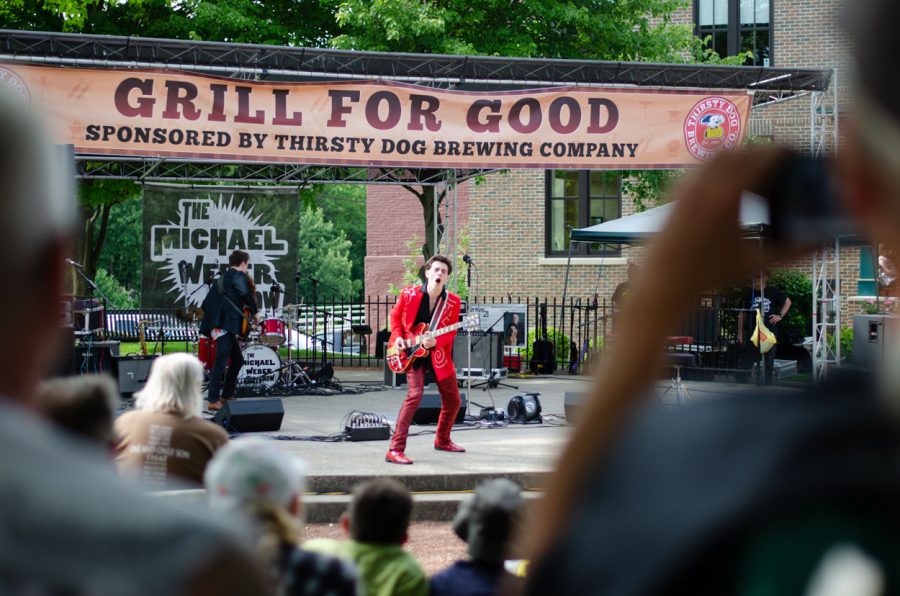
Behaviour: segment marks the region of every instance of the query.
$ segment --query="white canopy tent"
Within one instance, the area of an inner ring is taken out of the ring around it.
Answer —
[[[662,230],[669,218],[674,207],[674,203],[669,203],[643,212],[598,224],[585,228],[573,229],[570,234],[570,240],[576,242],[627,244],[638,244],[652,237]],[[741,230],[749,237],[759,237],[765,235],[770,223],[768,206],[764,198],[746,192],[742,199],[739,219]]]

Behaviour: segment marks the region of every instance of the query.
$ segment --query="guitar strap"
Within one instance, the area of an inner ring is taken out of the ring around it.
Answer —
[[[429,331],[434,331],[438,326],[447,303],[447,291],[445,287],[439,300],[439,308],[436,308],[432,316],[429,326]],[[426,299],[428,296],[426,290]]]

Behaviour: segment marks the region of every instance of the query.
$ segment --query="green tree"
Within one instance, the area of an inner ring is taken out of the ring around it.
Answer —
[[[690,25],[673,25],[672,16],[675,11],[688,5],[686,0],[570,0],[566,1],[534,0],[485,0],[475,3],[465,0],[335,0],[337,20],[341,33],[333,39],[332,46],[348,49],[451,54],[651,61],[672,61],[692,49]]]
[[[113,309],[133,309],[138,308],[138,301],[136,297],[136,292],[122,286],[115,277],[111,276],[106,270],[101,267],[97,270],[95,282],[100,290],[109,300],[109,307]]]
[[[351,276],[353,280],[364,280],[364,261],[366,253],[366,191],[364,186],[347,184],[325,185],[319,184],[301,191],[301,198],[305,206],[317,207],[321,208],[327,221],[333,224],[338,233],[343,233],[350,242]],[[358,293],[351,298],[362,300],[363,283],[359,283]]]
[[[104,270],[125,289],[137,295],[141,289],[141,261],[143,237],[142,230],[142,201],[139,193],[113,206],[110,213],[106,238],[98,262],[98,270]]]
[[[300,282],[300,294],[308,303],[312,303],[314,295],[317,301],[331,299],[351,299],[358,294],[362,281],[351,276],[350,243],[343,231],[336,230],[333,223],[325,220],[322,208],[308,207],[301,211],[298,245],[298,255],[301,269]]]
[[[63,31],[111,35],[132,35],[176,39],[187,39],[244,43],[313,46],[324,46],[337,28],[332,9],[316,0],[18,0],[6,0],[0,7],[0,24],[5,28],[28,30]]]
[[[84,274],[93,279],[97,274],[97,267],[109,230],[110,215],[114,206],[127,200],[139,196],[140,188],[130,181],[114,180],[84,180],[79,187],[79,207],[81,234],[76,240],[75,255],[84,267]],[[86,295],[90,293],[83,277],[75,275],[73,279],[73,292],[77,295]]]

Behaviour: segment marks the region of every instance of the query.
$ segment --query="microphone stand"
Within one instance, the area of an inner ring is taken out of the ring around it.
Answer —
[[[488,388],[502,386],[517,389],[519,387],[499,381],[499,379],[493,379],[494,361],[494,352],[492,344],[489,348],[489,369],[486,381],[472,385],[472,387],[485,386],[482,391],[486,391]],[[477,339],[472,345],[472,348],[486,336],[493,336],[493,328],[505,317],[506,312],[499,317],[485,330],[485,334]]]
[[[189,311],[189,297],[187,289],[187,269],[185,261],[181,261],[179,264],[180,279],[182,283],[183,303],[183,307],[186,318]],[[190,351],[190,333],[185,333],[185,351],[186,353]]]
[[[69,263],[75,271],[86,283],[92,290],[92,298],[94,292],[102,298],[103,314],[103,327],[105,330],[106,324],[106,314],[110,301],[108,297],[102,292],[93,280],[85,274],[82,267],[72,263]],[[84,359],[82,363],[82,372],[85,372],[87,361],[93,357],[92,351],[93,347],[93,330],[91,330],[84,355]],[[85,314],[85,331],[90,326],[90,316],[91,312],[89,307]],[[95,366],[94,372],[101,372]]]

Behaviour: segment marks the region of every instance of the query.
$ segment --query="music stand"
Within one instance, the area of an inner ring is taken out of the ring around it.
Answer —
[[[518,387],[510,384],[502,382],[499,378],[493,378],[494,366],[494,353],[493,346],[489,346],[489,359],[488,378],[484,381],[470,386],[475,387],[483,386],[483,392],[490,388],[495,388],[499,386],[503,386],[509,388],[518,389]],[[504,318],[507,313],[504,313],[485,330],[485,334],[478,338],[470,347],[470,355],[471,353],[471,348],[484,338],[493,335],[493,328]]]

